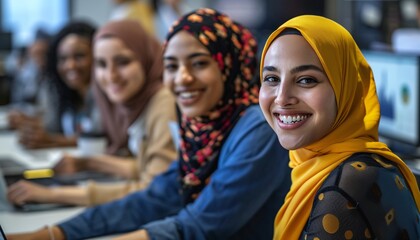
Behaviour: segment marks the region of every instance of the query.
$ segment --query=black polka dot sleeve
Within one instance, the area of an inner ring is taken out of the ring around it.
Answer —
[[[314,240],[339,239],[396,239],[400,240],[409,239],[420,240],[420,232],[419,213],[411,193],[401,173],[392,163],[377,155],[360,153],[352,156],[331,173],[317,193],[314,202],[312,211],[300,239]]]

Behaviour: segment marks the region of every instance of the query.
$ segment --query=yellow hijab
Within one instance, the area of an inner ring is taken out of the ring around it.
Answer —
[[[383,156],[396,164],[404,176],[415,199],[418,208],[420,209],[420,195],[415,177],[403,161],[389,150],[386,144],[378,142],[378,127],[380,116],[380,109],[373,75],[370,67],[349,32],[340,25],[329,19],[319,16],[305,15],[291,19],[282,25],[270,35],[264,47],[260,65],[262,70],[266,53],[270,45],[285,28],[293,28],[298,30],[316,53],[323,67],[335,93],[338,111],[334,124],[330,133],[318,141],[308,146],[290,152],[290,167],[292,167],[292,185],[284,204],[276,216],[275,225],[275,234],[274,239],[298,239],[308,219],[316,192],[329,174],[342,162],[355,153],[360,152],[376,153]]]

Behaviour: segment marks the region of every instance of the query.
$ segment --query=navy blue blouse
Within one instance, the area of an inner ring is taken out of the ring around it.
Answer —
[[[280,146],[276,135],[265,120],[260,108],[256,105],[248,108],[236,125],[222,147],[217,170],[211,175],[211,180],[193,203],[183,206],[181,201],[178,162],[174,162],[166,173],[157,176],[146,190],[133,193],[120,200],[90,208],[81,214],[59,225],[65,234],[67,239],[82,239],[105,235],[122,233],[140,229],[146,229],[151,239],[192,239],[196,240],[207,239],[272,239],[274,228],[274,218],[282,204],[291,184],[288,151]]]
[[[317,193],[313,205],[312,211],[300,239],[323,239],[388,239],[397,240],[411,239],[416,240],[420,239],[420,216],[413,197],[399,169],[388,160],[375,154],[359,153],[352,156],[344,162],[330,174]]]

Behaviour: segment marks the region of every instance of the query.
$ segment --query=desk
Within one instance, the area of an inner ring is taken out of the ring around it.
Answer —
[[[63,152],[73,153],[77,152],[77,148],[59,148],[35,150],[27,150],[18,144],[17,133],[13,131],[5,131],[3,129],[0,133],[0,159],[5,158],[10,158],[24,164],[29,168],[46,168],[51,167],[56,164]],[[19,212],[15,211],[5,212],[0,212],[0,224],[6,233],[16,233],[20,232],[33,231],[47,225],[55,224],[79,213],[85,208],[81,207],[75,207],[73,208],[65,208],[36,212]]]
[[[77,147],[63,148],[54,148],[34,150],[28,150],[21,146],[18,142],[18,137],[16,131],[7,130],[8,122],[7,115],[9,107],[7,106],[0,106],[0,159],[8,157],[26,165],[29,168],[46,168],[51,167],[60,160],[60,156],[62,156],[63,152],[67,152],[71,154],[77,154]]]
[[[7,122],[5,111],[0,106],[0,160],[9,158],[23,164],[30,169],[43,168],[51,168],[60,160],[63,153],[68,153],[74,155],[78,154],[77,148],[54,148],[34,150],[28,150],[21,146],[18,142],[17,132],[4,130]],[[75,207],[73,208],[62,208],[46,211],[30,212],[4,211],[0,212],[0,223],[6,234],[33,231],[43,227],[46,225],[53,225],[65,220],[83,211],[84,207]],[[111,236],[95,238],[93,239],[111,239]]]
[[[66,208],[46,211],[38,212],[0,212],[0,224],[5,232],[6,234],[17,233],[32,231],[39,229],[47,225],[53,225],[59,222],[69,218],[83,211],[84,207],[75,207],[73,208]],[[117,236],[103,236],[105,237],[91,238],[97,240],[109,240]]]
[[[2,130],[0,133],[0,158],[10,158],[22,163],[29,168],[33,169],[40,168],[48,168],[53,166],[57,163],[64,152],[71,154],[77,154],[77,148],[56,148],[46,149],[32,150],[28,150],[24,148],[18,144],[18,137],[16,131],[10,131]]]
[[[16,233],[20,232],[33,231],[41,228],[46,225],[52,225],[64,220],[81,212],[85,208],[81,207],[76,207],[72,208],[65,208],[46,211],[34,212],[18,212],[14,211],[8,212],[0,212],[0,224],[5,232],[6,234],[11,233]]]

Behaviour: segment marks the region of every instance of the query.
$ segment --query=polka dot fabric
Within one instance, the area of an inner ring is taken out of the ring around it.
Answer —
[[[420,233],[419,213],[415,203],[399,170],[390,162],[376,154],[361,153],[354,155],[343,163],[335,170],[329,176],[316,194],[313,209],[300,238],[309,240],[321,239],[396,239],[400,240],[411,239],[419,239]]]

